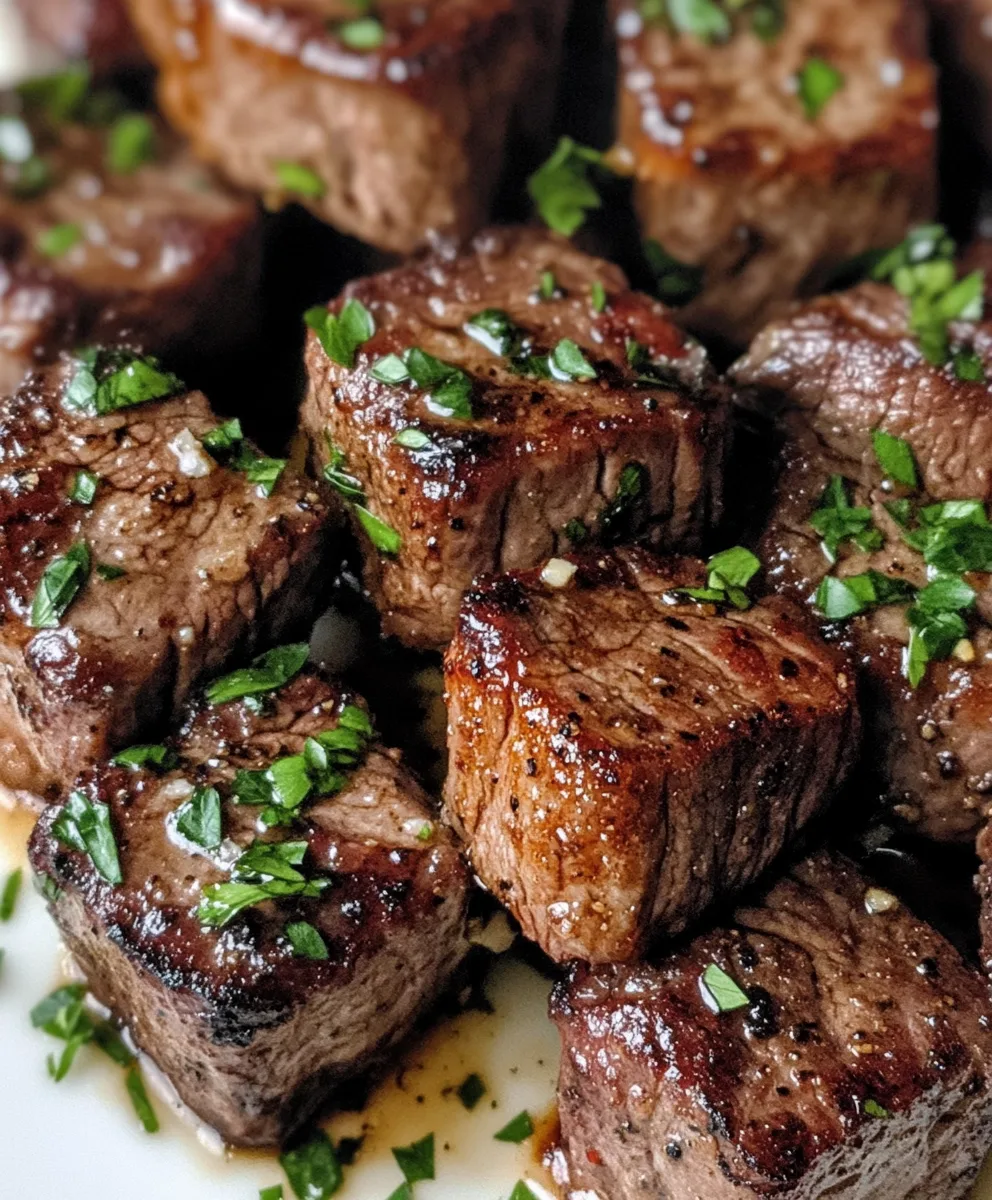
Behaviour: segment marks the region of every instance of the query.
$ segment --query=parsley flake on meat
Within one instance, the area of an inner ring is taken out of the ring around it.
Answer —
[[[270,692],[282,687],[301,671],[309,655],[308,643],[296,643],[274,648],[256,658],[249,667],[239,669],[211,683],[206,690],[206,700],[211,705],[216,705],[247,697]]]
[[[736,546],[712,556],[707,562],[708,574],[706,587],[680,589],[681,593],[701,602],[708,603],[730,604],[742,612],[751,607],[751,599],[746,590],[748,585],[761,566],[760,560],[746,547]]]
[[[348,472],[344,453],[328,441],[330,461],[324,468],[323,477],[349,504],[356,517],[375,548],[385,555],[396,555],[402,547],[401,535],[393,528],[367,508],[364,490],[359,480]]]
[[[730,975],[715,963],[710,963],[704,970],[699,980],[700,991],[707,1006],[717,1012],[722,1013],[746,1007],[750,1004],[750,999]]]
[[[162,370],[157,359],[150,356],[141,356],[129,351],[91,348],[76,353],[76,369],[62,397],[62,407],[85,416],[99,416],[144,403],[168,398],[182,391],[185,385],[176,375]]]
[[[120,884],[123,878],[120,867],[118,852],[108,804],[90,799],[83,791],[73,790],[52,825],[52,830],[58,841],[88,856],[99,876],[112,885]]]
[[[216,928],[224,926],[245,909],[271,899],[289,897],[318,898],[330,882],[325,879],[310,880],[297,868],[303,863],[308,847],[306,840],[269,843],[257,842],[243,852],[232,868],[230,882],[209,885],[203,892],[203,898],[195,912],[203,926]]]
[[[814,55],[808,59],[797,75],[797,89],[799,97],[808,120],[815,121],[832,98],[844,85],[845,79],[842,73],[825,60]]]
[[[54,558],[45,569],[36,589],[27,623],[32,628],[57,628],[61,618],[66,612],[89,577],[91,566],[91,555],[86,542],[77,542],[67,550],[65,554]]]
[[[319,1131],[307,1142],[281,1154],[280,1163],[298,1200],[326,1200],[340,1189],[343,1179],[341,1166],[331,1142],[323,1132]]]
[[[354,367],[357,351],[375,334],[375,324],[371,314],[362,302],[352,298],[345,302],[339,315],[333,313],[323,306],[315,306],[307,310],[304,316],[305,324],[315,332],[325,352],[332,361],[349,369]]]
[[[528,180],[528,190],[542,220],[554,231],[570,237],[582,226],[588,212],[601,207],[602,201],[589,177],[595,169],[605,170],[602,153],[590,147],[579,144],[569,137],[562,137],[552,155]]]

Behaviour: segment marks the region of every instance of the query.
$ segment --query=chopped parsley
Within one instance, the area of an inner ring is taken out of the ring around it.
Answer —
[[[538,294],[541,300],[548,301],[556,298],[561,295],[559,284],[552,270],[543,270],[540,274],[538,282]]]
[[[494,1135],[494,1139],[503,1142],[518,1144],[531,1137],[534,1131],[533,1121],[528,1112],[524,1109]]]
[[[883,541],[882,532],[873,526],[871,508],[851,505],[846,481],[841,475],[833,475],[821,496],[820,505],[809,518],[809,524],[822,537],[821,545],[826,556],[832,562],[836,561],[839,548],[849,540],[854,541],[858,548],[866,552],[879,549]]]
[[[863,1111],[868,1115],[880,1119],[888,1119],[892,1117],[892,1113],[872,1098],[867,1098],[863,1104]]]
[[[63,408],[88,416],[100,416],[150,401],[164,399],[181,392],[185,385],[176,375],[161,370],[157,359],[149,356],[140,356],[128,351],[90,348],[76,354],[76,368],[62,398]]]
[[[249,446],[242,444],[230,462],[231,468],[243,474],[248,482],[256,485],[260,494],[267,498],[272,494],[287,464],[287,460],[272,458],[260,455]]]
[[[206,432],[199,439],[204,448],[219,462],[225,462],[240,446],[244,439],[242,428],[239,419],[233,418]]]
[[[326,879],[309,880],[297,868],[303,863],[307,850],[307,841],[300,840],[268,843],[257,842],[243,852],[232,868],[231,882],[210,885],[203,890],[203,898],[195,911],[203,926],[216,928],[224,926],[245,909],[271,899],[287,897],[318,898],[328,883]]]
[[[751,606],[751,598],[746,590],[750,582],[761,566],[760,561],[752,552],[744,547],[736,546],[712,556],[708,562],[707,586],[700,588],[682,588],[677,591],[703,603],[730,604],[742,612]]]
[[[478,1074],[472,1073],[457,1088],[456,1093],[463,1106],[470,1111],[474,1109],[487,1091],[486,1085]]]
[[[321,200],[326,192],[326,186],[322,178],[310,168],[297,162],[282,160],[274,163],[274,172],[279,183],[286,192],[312,200]]]
[[[80,1048],[84,1045],[92,1043],[120,1066],[137,1072],[134,1056],[124,1043],[114,1026],[108,1022],[95,1020],[85,1009],[86,987],[81,984],[71,984],[59,988],[41,1001],[31,1010],[30,1017],[33,1028],[40,1029],[64,1043],[63,1050],[57,1059],[52,1054],[48,1058],[48,1071],[53,1080],[59,1082],[67,1075]],[[129,1094],[134,1085],[128,1080]]]
[[[281,1184],[277,1184],[261,1189],[259,1193],[259,1200],[284,1200],[284,1192]]]
[[[607,293],[604,286],[601,281],[597,280],[590,285],[590,301],[594,312],[601,314],[606,310],[608,301]]]
[[[324,468],[323,477],[348,503],[353,513],[374,547],[382,554],[397,555],[402,547],[402,537],[394,528],[371,512],[367,507],[364,489],[359,480],[348,472],[345,454],[328,440],[328,448],[330,460]]]
[[[336,26],[336,33],[341,42],[352,50],[369,52],[382,46],[385,40],[385,29],[380,20],[371,16],[365,16],[343,22]]]
[[[69,492],[69,496],[72,501],[86,506],[91,505],[95,497],[100,481],[98,476],[84,469],[80,469],[75,472]]]
[[[431,1133],[408,1146],[392,1148],[392,1153],[396,1162],[403,1174],[407,1185],[435,1178],[435,1135]]]
[[[148,1097],[140,1071],[137,1066],[132,1066],[128,1071],[125,1079],[127,1091],[137,1117],[145,1132],[150,1134],[158,1132],[160,1128],[159,1121]]]
[[[419,389],[427,393],[426,403],[429,409],[437,415],[450,419],[469,420],[473,417],[472,403],[472,379],[465,371],[436,357],[417,347],[412,347],[404,353],[402,360],[408,374],[408,379]]]
[[[863,573],[842,578],[830,575],[825,576],[818,588],[816,596],[816,604],[823,616],[830,620],[843,620],[876,606],[890,604],[911,599],[917,590],[906,581],[885,575],[875,569]]]
[[[639,9],[645,21],[662,22],[671,26],[679,33],[692,35],[705,42],[727,41],[733,31],[732,18],[738,12],[749,14],[752,31],[764,41],[774,40],[780,33],[784,24],[784,6],[782,0],[640,0]]]
[[[304,315],[305,324],[314,331],[328,357],[339,365],[349,369],[354,368],[357,351],[375,334],[375,325],[372,315],[362,302],[352,297],[343,304],[340,314],[334,314],[322,305],[309,308]]]
[[[475,314],[464,325],[465,332],[494,355],[509,356],[517,352],[522,339],[522,332],[505,311],[498,309],[490,308]]]
[[[82,791],[73,789],[52,825],[52,832],[60,842],[88,856],[99,876],[112,885],[118,885],[123,881],[109,807],[105,803],[93,800]]]
[[[621,472],[613,498],[601,511],[597,519],[597,538],[605,545],[614,545],[630,538],[643,522],[646,515],[649,479],[647,468],[642,464],[634,462],[625,465]]]
[[[91,558],[89,549],[85,542],[78,542],[69,548],[66,553],[53,559],[45,569],[37,586],[27,624],[32,628],[57,628],[61,618],[66,612],[89,577],[91,566]]]
[[[75,116],[80,112],[89,91],[91,80],[91,72],[88,63],[80,62],[71,65],[56,73],[31,78],[19,84],[16,90],[29,111],[40,112],[52,123],[57,125]]]
[[[149,768],[159,771],[165,771],[170,769],[176,764],[176,756],[174,752],[163,744],[139,744],[127,748],[117,753],[110,761],[112,765],[121,766],[128,766],[136,769],[141,768]]]
[[[655,282],[655,293],[662,301],[673,306],[681,306],[693,300],[702,290],[704,277],[704,268],[684,263],[669,253],[657,240],[649,239],[643,243],[644,255]]]
[[[0,893],[0,922],[6,922],[10,920],[14,913],[23,878],[23,871],[18,868],[9,874]]]
[[[318,1131],[308,1142],[280,1154],[280,1163],[298,1200],[326,1200],[340,1189],[343,1181],[343,1173],[332,1144],[325,1133]]]
[[[521,1180],[516,1183],[510,1195],[509,1200],[537,1200],[535,1194],[527,1184],[526,1182]]]
[[[915,460],[912,450],[907,442],[879,428],[872,431],[872,442],[876,457],[886,476],[896,482],[915,489],[919,482]]]
[[[122,578],[127,574],[126,570],[118,566],[101,562],[95,564],[94,570],[99,578],[105,581],[113,581]]]
[[[83,229],[78,223],[70,222],[65,222],[47,228],[39,232],[35,240],[35,246],[39,253],[49,258],[55,258],[64,256],[84,238]]]
[[[140,113],[125,113],[116,120],[108,132],[107,141],[107,165],[112,172],[120,174],[131,174],[155,157],[156,141],[154,125],[148,117]]]
[[[588,528],[584,522],[577,518],[573,518],[568,521],[564,527],[563,532],[573,546],[578,546],[587,540],[589,536],[589,532]]]
[[[434,445],[429,436],[422,430],[413,426],[409,426],[397,432],[393,439],[394,444],[413,451],[419,451],[433,449]]]
[[[310,923],[303,921],[288,923],[284,929],[295,956],[315,960],[326,960],[329,956],[328,948],[324,939],[318,930]]]
[[[583,225],[587,212],[600,208],[602,201],[589,176],[595,169],[603,169],[603,155],[598,151],[578,143],[568,137],[562,137],[552,155],[528,180],[528,191],[538,210],[541,219],[554,231],[570,237]]]
[[[710,963],[701,974],[699,982],[700,991],[707,1006],[717,1012],[722,1013],[739,1009],[750,1005],[750,1000],[748,996],[727,972],[714,963]]]
[[[214,787],[196,786],[188,800],[176,810],[176,829],[187,840],[208,850],[215,850],[220,846],[222,839],[222,812],[220,795]]]
[[[815,121],[833,96],[844,86],[845,79],[842,73],[825,60],[816,56],[811,56],[797,74],[797,92],[808,120]]]
[[[206,700],[211,705],[216,705],[277,690],[285,685],[303,669],[309,655],[308,643],[295,643],[272,649],[256,658],[249,667],[237,670],[214,681],[206,688]]]
[[[547,358],[552,377],[562,382],[591,380],[597,377],[595,368],[591,365],[575,342],[568,338],[560,340]]]
[[[880,257],[870,271],[873,279],[889,283],[909,301],[909,326],[925,359],[933,365],[940,366],[950,362],[958,377],[965,380],[984,377],[978,373],[981,365],[972,351],[957,346],[952,351],[949,326],[954,321],[975,322],[982,317],[984,278],[983,271],[975,271],[958,280],[955,259],[956,246],[942,225],[933,224],[914,229],[903,242]]]

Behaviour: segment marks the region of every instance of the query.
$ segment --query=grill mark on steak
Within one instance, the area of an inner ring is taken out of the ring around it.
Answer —
[[[814,301],[763,331],[730,373],[737,384],[753,391],[752,400],[775,417],[784,439],[775,501],[759,550],[771,587],[807,604],[830,567],[808,522],[832,473],[852,482],[852,504],[867,506],[886,543],[874,554],[846,553],[836,573],[842,576],[873,568],[922,586],[927,574],[921,555],[906,545],[883,503],[892,497],[882,488],[869,434],[879,426],[909,442],[917,459],[926,500],[975,498],[992,501],[992,414],[987,383],[958,381],[952,371],[927,365],[907,328],[906,302],[893,289],[872,283]],[[900,609],[884,608],[853,618],[841,631],[861,662],[864,704],[889,804],[921,834],[946,840],[968,840],[982,823],[988,806],[980,786],[992,766],[992,672],[985,658],[992,649],[992,595],[986,575],[969,575],[978,594],[974,662],[932,661],[920,686],[913,691],[902,675],[901,657],[909,633]],[[968,329],[987,372],[992,365],[992,327],[984,322]]]
[[[269,498],[263,498],[243,474],[217,465],[203,478],[183,475],[169,443],[184,430],[198,437],[218,424],[203,394],[190,393],[92,418],[68,412],[60,398],[76,367],[69,362],[46,369],[5,402],[0,420],[0,731],[0,784],[27,799],[69,782],[86,764],[153,730],[175,710],[199,676],[291,629],[314,608],[313,583],[326,558],[333,513],[312,483],[288,467]],[[34,630],[26,624],[39,580],[54,558],[80,539],[88,544],[94,569],[56,628]],[[86,506],[68,500],[70,481],[82,467],[101,479],[92,505]],[[121,567],[127,574],[109,582],[98,577],[96,563]]]
[[[619,59],[619,142],[630,156],[635,182],[634,196],[643,231],[680,260],[703,268],[703,290],[680,313],[690,328],[740,344],[796,297],[820,292],[838,265],[868,249],[897,243],[911,225],[932,215],[935,197],[936,75],[927,57],[925,15],[916,0],[876,0],[862,12],[845,0],[798,0],[785,8],[783,31],[765,42],[747,29],[748,16],[741,13],[732,36],[719,44],[674,33],[667,22],[644,19],[635,0],[613,0]],[[807,119],[793,81],[812,56],[824,58],[843,75],[843,84],[815,120]]]
[[[551,125],[566,0],[436,0],[431,4],[389,4],[376,11],[386,33],[382,47],[365,53],[349,50],[335,34],[335,20],[355,17],[345,4],[330,12],[261,0],[197,0],[180,7],[167,0],[133,0],[130,14],[160,72],[160,103],[174,125],[190,137],[200,157],[215,163],[240,186],[278,197],[281,190],[275,167],[279,161],[299,162],[316,172],[325,187],[321,197],[282,196],[299,200],[339,229],[388,251],[407,253],[427,245],[436,230],[467,237],[485,221],[503,169],[529,157],[528,143],[543,144]]]
[[[90,342],[127,342],[185,364],[244,343],[254,328],[261,260],[261,228],[255,203],[221,185],[159,121],[154,121],[156,157],[130,173],[114,173],[106,164],[106,131],[66,121],[54,127],[35,115],[28,116],[36,151],[50,167],[53,182],[38,195],[25,199],[16,195],[17,165],[0,168],[0,390],[14,390],[32,364],[54,361],[59,351]],[[38,238],[53,227],[68,223],[80,226],[81,239],[64,254],[48,257],[35,248]],[[1,111],[18,112],[16,98],[7,93],[0,97]]]
[[[721,478],[727,443],[727,393],[696,344],[673,325],[664,306],[631,291],[618,268],[580,252],[562,239],[533,230],[504,228],[480,235],[466,251],[442,250],[417,263],[352,283],[332,307],[351,297],[365,304],[376,321],[376,333],[359,351],[352,371],[333,364],[311,332],[306,352],[309,386],[301,417],[318,462],[328,461],[327,438],[342,450],[375,515],[400,532],[404,545],[393,559],[377,554],[366,543],[366,583],[383,616],[384,630],[415,646],[441,647],[451,638],[462,593],[480,572],[533,566],[568,544],[562,530],[574,518],[595,534],[602,512],[614,499],[624,467],[637,462],[647,471],[643,530],[630,530],[665,548],[694,546],[722,513]],[[502,309],[532,339],[535,354],[548,353],[564,338],[574,340],[598,370],[596,380],[564,383],[522,377],[463,331],[465,322],[486,308]],[[429,411],[422,393],[377,382],[368,372],[377,359],[415,346],[461,368],[473,379],[472,420],[445,420]],[[635,336],[659,362],[665,377],[652,387],[636,383],[640,372],[627,361],[627,339]],[[425,432],[434,447],[414,454],[394,444],[394,435],[411,424]],[[563,295],[545,302],[535,297],[539,276],[553,270]],[[610,300],[603,315],[591,308],[590,285],[602,282]]]
[[[716,897],[749,883],[822,805],[845,775],[858,739],[846,658],[813,636],[797,608],[774,599],[732,616],[678,597],[674,590],[706,581],[705,567],[690,560],[657,560],[641,549],[573,557],[578,571],[563,589],[542,582],[538,569],[478,580],[463,602],[460,626],[445,658],[450,766],[445,792],[446,814],[466,840],[475,870],[551,957],[602,962],[635,958],[657,934],[681,931]],[[778,668],[784,653],[798,665],[795,675],[783,678]]]
[[[440,993],[467,949],[464,932],[468,877],[452,837],[434,821],[428,798],[400,764],[398,753],[373,746],[338,794],[309,804],[295,828],[281,834],[308,840],[307,876],[329,876],[333,883],[318,900],[272,899],[241,914],[222,930],[203,929],[193,912],[206,887],[228,877],[212,857],[169,836],[165,821],[195,785],[216,787],[224,798],[224,846],[246,847],[257,836],[256,811],[226,799],[237,769],[264,770],[278,756],[301,753],[306,737],[335,726],[342,707],[357,700],[315,674],[304,673],[269,699],[263,715],[239,701],[212,708],[192,705],[177,736],[167,743],[178,755],[178,765],[165,774],[101,763],[76,781],[85,794],[110,806],[124,880],[117,888],[102,881],[86,856],[59,843],[51,830],[60,806],[46,809],[31,840],[32,866],[52,879],[62,893],[49,905],[70,949],[86,974],[93,993],[128,1025],[138,1045],[162,1068],[188,1106],[234,1144],[273,1145],[290,1135],[343,1082],[378,1065]],[[325,961],[296,957],[283,932],[287,921],[303,919],[318,927],[330,953]],[[432,829],[427,842],[416,836],[427,821]]]
[[[989,1002],[981,979],[943,938],[901,908],[871,916],[864,907],[869,881],[845,860],[822,852],[805,861],[735,914],[729,926],[702,933],[683,948],[645,964],[574,968],[553,992],[551,1010],[564,1044],[559,1099],[569,1195],[599,1195],[631,1200],[650,1194],[704,1195],[719,1200],[743,1196],[835,1197],[839,1200],[922,1200],[937,1195],[953,1200],[967,1195],[984,1155],[992,1106],[988,1084],[992,1052]],[[711,963],[727,972],[751,999],[746,1008],[715,1013],[703,1000],[699,979]],[[881,1107],[882,1116],[865,1110],[867,1100]]]

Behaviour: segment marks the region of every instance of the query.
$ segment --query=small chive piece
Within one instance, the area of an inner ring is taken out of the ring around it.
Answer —
[[[75,472],[69,494],[70,499],[76,503],[88,506],[92,504],[100,481],[98,476],[84,469],[80,469]]]
[[[494,1140],[514,1144],[518,1144],[531,1137],[534,1131],[533,1121],[529,1113],[525,1110],[519,1113],[494,1135]]]
[[[693,35],[701,41],[709,43],[727,40],[732,32],[730,17],[716,0],[667,0],[666,8],[668,17],[679,33]]]
[[[139,1068],[135,1065],[128,1070],[126,1078],[126,1088],[136,1114],[145,1132],[151,1134],[158,1132],[160,1128],[159,1120],[149,1100]]]
[[[478,1074],[472,1073],[457,1087],[457,1096],[464,1107],[469,1111],[473,1110],[487,1091],[486,1085]]]
[[[282,160],[274,163],[274,171],[279,182],[286,192],[313,200],[321,200],[326,192],[326,185],[318,174],[304,165],[296,162]]]
[[[892,1113],[872,1098],[869,1098],[863,1102],[863,1111],[868,1115],[880,1119],[888,1119],[892,1117]]]
[[[344,45],[353,50],[367,52],[380,48],[385,40],[385,28],[380,20],[370,15],[343,22],[336,27],[337,36]]]
[[[551,270],[546,270],[541,272],[538,285],[538,292],[542,300],[549,300],[554,299],[558,290],[558,285],[557,280],[554,274]]]
[[[607,296],[605,288],[601,281],[597,280],[591,284],[590,291],[591,304],[594,311],[599,314],[603,313],[607,306]]]
[[[36,589],[28,622],[31,628],[55,628],[89,577],[91,562],[90,552],[85,542],[78,542],[69,548],[63,556],[56,557],[45,569]]]
[[[328,948],[324,939],[318,930],[310,923],[303,921],[286,924],[285,931],[295,956],[313,960],[326,960],[329,956]]]
[[[81,241],[83,237],[83,229],[78,223],[66,222],[49,227],[38,234],[35,242],[36,250],[46,257],[55,258],[62,257]]]
[[[918,474],[912,449],[906,441],[881,429],[874,429],[872,433],[872,442],[876,457],[886,476],[903,485],[914,488],[918,487]]]
[[[816,120],[830,99],[843,87],[845,80],[843,74],[822,58],[814,56],[807,60],[797,75],[798,94],[807,117],[811,121]]]
[[[107,148],[107,163],[110,170],[118,174],[132,174],[155,156],[155,131],[152,121],[142,113],[126,113],[116,120],[108,133]]]
[[[13,915],[20,890],[23,876],[23,871],[19,867],[8,876],[0,893],[0,922],[8,922]]]
[[[340,1189],[343,1179],[343,1172],[333,1147],[326,1134],[320,1131],[307,1142],[283,1153],[280,1157],[280,1163],[298,1200],[326,1200]]]
[[[260,455],[248,446],[242,443],[229,464],[231,468],[243,474],[249,483],[257,485],[258,491],[266,499],[271,496],[287,464],[287,460],[272,458]]]
[[[435,1143],[434,1134],[430,1133],[418,1141],[404,1147],[393,1148],[392,1153],[407,1183],[412,1185],[416,1182],[435,1179]]]
[[[127,573],[126,570],[116,565],[103,563],[96,563],[94,569],[99,578],[105,581],[113,581],[125,577]]]
[[[748,996],[727,972],[714,963],[710,963],[704,970],[699,980],[700,990],[704,1000],[710,1008],[717,1012],[722,1013],[746,1007],[751,1003]]]

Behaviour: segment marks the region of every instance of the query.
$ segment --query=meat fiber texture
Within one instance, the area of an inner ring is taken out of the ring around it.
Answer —
[[[763,331],[730,373],[741,389],[752,389],[752,401],[776,418],[784,442],[775,501],[759,550],[771,587],[808,603],[831,566],[809,521],[832,474],[849,481],[851,504],[870,508],[873,524],[885,535],[881,549],[867,553],[846,545],[834,574],[842,577],[874,569],[917,585],[925,584],[928,570],[885,505],[898,494],[886,483],[872,447],[871,432],[878,427],[909,442],[921,473],[920,502],[964,499],[992,500],[992,410],[988,382],[959,380],[952,370],[927,363],[907,326],[907,302],[886,285],[870,283],[814,301]],[[869,742],[892,809],[918,833],[943,840],[970,840],[984,821],[992,788],[992,671],[987,660],[992,648],[992,594],[987,573],[968,575],[978,594],[972,655],[929,663],[924,679],[914,690],[903,676],[902,660],[909,633],[903,607],[882,607],[856,617],[839,632],[861,661]],[[962,325],[987,373],[992,369],[992,325]]]
[[[0,410],[0,571],[2,575],[0,642],[0,782],[9,794],[32,803],[69,783],[82,768],[159,727],[174,713],[199,677],[282,636],[315,612],[314,581],[324,569],[337,519],[312,481],[288,466],[268,496],[240,470],[215,462],[197,440],[219,424],[203,394],[177,389],[171,397],[98,415],[70,407],[66,396],[81,364],[68,360],[29,380]],[[86,546],[89,564],[62,614],[32,614],[43,578],[75,546]],[[97,479],[91,502],[74,498],[80,469]]]
[[[701,934],[683,949],[647,964],[575,969],[553,994],[552,1011],[564,1043],[559,1095],[567,1195],[577,1200],[640,1200],[647,1196],[688,1196],[719,1200],[774,1196],[797,1200],[965,1200],[986,1153],[992,1124],[990,1008],[985,983],[948,942],[840,858],[819,853],[792,869],[762,897],[751,899],[727,925]],[[717,969],[745,994],[720,1012],[702,976]]]
[[[799,608],[779,600],[762,601],[745,611],[696,602],[678,590],[706,584],[704,564],[688,560],[659,560],[638,549],[565,560],[541,570],[482,578],[465,597],[458,632],[445,658],[450,766],[445,789],[446,814],[465,841],[475,873],[519,921],[524,932],[557,961],[618,962],[641,956],[655,938],[683,931],[716,899],[751,882],[834,795],[856,752],[858,726],[851,665],[811,631]],[[549,571],[575,567],[567,581]]]
[[[191,707],[180,733],[165,744],[178,758],[168,771],[101,763],[76,783],[90,800],[109,805],[123,880],[115,887],[97,874],[90,859],[57,839],[58,805],[45,812],[32,838],[32,867],[47,878],[51,910],[94,995],[126,1024],[138,1046],[163,1070],[184,1102],[232,1144],[257,1146],[281,1143],[346,1082],[377,1067],[442,991],[467,949],[464,930],[468,878],[457,847],[433,816],[427,797],[401,764],[397,753],[373,744],[333,795],[309,798],[291,829],[273,829],[266,840],[305,839],[308,848],[301,871],[328,884],[320,897],[271,899],[243,911],[222,928],[204,928],[195,911],[207,887],[227,881],[233,860],[258,836],[258,809],[232,803],[230,790],[237,770],[264,771],[278,758],[303,752],[307,738],[338,728],[342,709],[361,702],[317,675],[304,673],[258,706],[239,701]],[[175,815],[195,786],[217,788],[223,799],[223,842],[208,851],[179,834]],[[285,926],[307,921],[323,939],[326,957],[303,957],[293,951]]]
[[[330,308],[336,314],[347,300],[361,301],[372,315],[377,332],[360,349],[351,368],[332,361],[312,332],[306,350],[309,386],[301,417],[318,462],[325,465],[339,451],[373,515],[390,525],[401,541],[394,554],[378,553],[355,521],[366,548],[366,584],[382,614],[384,630],[417,647],[443,647],[453,636],[461,594],[480,572],[527,568],[577,544],[623,542],[638,536],[663,549],[694,549],[720,517],[728,435],[729,393],[708,363],[703,349],[676,326],[664,305],[630,289],[620,270],[553,235],[530,229],[499,229],[478,236],[466,251],[440,251],[412,264],[354,282]],[[406,382],[394,386],[376,379],[377,362],[388,355],[403,355],[417,347],[470,376],[469,410],[454,418],[439,411],[432,395]],[[565,340],[574,344],[588,364],[582,379],[539,366]],[[472,332],[471,319],[494,312],[512,325],[505,344]],[[420,438],[419,449],[396,443],[412,433]],[[553,285],[545,297],[539,287],[549,274]]]
[[[375,8],[383,33],[379,44],[357,48],[345,22],[357,13],[345,0],[322,4],[254,2],[233,5],[220,0],[131,0],[130,13],[159,72],[161,106],[173,124],[190,137],[199,156],[218,165],[237,184],[278,200],[299,200],[329,223],[384,250],[405,253],[426,245],[433,231],[467,236],[483,224],[505,165],[526,154],[527,142],[543,143],[552,120],[567,0],[432,0],[421,4],[389,3]]]
[[[732,35],[719,43],[673,32],[667,22],[643,17],[635,0],[617,0],[614,11],[619,50],[619,157],[633,173],[635,201],[644,234],[677,260],[702,270],[701,291],[679,314],[689,328],[742,344],[794,297],[816,295],[842,263],[870,248],[897,244],[911,225],[932,216],[935,200],[936,75],[927,57],[925,15],[916,0],[792,0],[784,6],[782,31],[764,40],[751,29],[751,8],[734,17]],[[806,110],[797,81],[813,59],[840,73],[840,85],[818,112]]]

